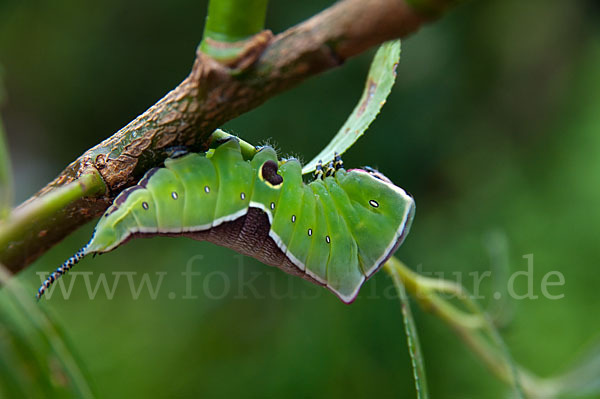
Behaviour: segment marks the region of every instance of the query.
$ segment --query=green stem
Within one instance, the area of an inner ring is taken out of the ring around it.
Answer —
[[[384,265],[384,270],[394,279],[399,278],[409,294],[413,296],[424,310],[431,312],[448,324],[467,345],[483,362],[494,375],[506,384],[517,387],[517,392],[522,391],[529,397],[550,397],[552,393],[548,389],[547,385],[529,372],[513,363],[509,356],[505,345],[491,321],[476,302],[471,299],[467,292],[461,285],[451,282],[421,276],[411,270],[399,260],[393,257]],[[465,313],[440,296],[439,293],[454,294],[465,306],[471,313]]]
[[[210,147],[212,147],[222,141],[234,137],[239,141],[240,146],[242,155],[245,160],[249,160],[253,158],[257,151],[257,148],[253,145],[249,143],[234,135],[228,133],[220,129],[216,129],[211,135],[208,142]]]
[[[237,58],[245,49],[245,40],[260,32],[264,29],[268,0],[210,0],[209,2],[203,39],[200,48],[204,53],[221,62],[226,63]]]
[[[91,169],[89,172],[85,172],[76,180],[66,185],[59,187],[19,208],[12,213],[7,219],[0,224],[0,252],[5,249],[13,242],[19,241],[26,232],[30,225],[40,222],[53,216],[65,207],[78,199],[88,196],[104,193],[106,189],[104,182],[101,176],[95,169]]]
[[[482,327],[483,323],[479,316],[470,314],[458,309],[448,302],[442,299],[437,293],[450,293],[460,298],[468,298],[461,286],[449,281],[425,277],[414,272],[396,258],[392,257],[388,261],[383,268],[390,274],[395,270],[400,276],[408,292],[411,293],[426,310],[436,310],[439,316],[455,323],[459,323],[465,327],[477,329]],[[472,312],[474,308],[467,306]]]

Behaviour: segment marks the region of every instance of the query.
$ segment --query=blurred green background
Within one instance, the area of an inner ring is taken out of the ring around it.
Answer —
[[[600,9],[598,1],[494,0],[468,2],[404,42],[397,84],[377,121],[345,157],[346,166],[374,165],[415,197],[418,209],[412,231],[397,255],[412,267],[427,273],[442,273],[473,288],[472,272],[482,273],[506,262],[511,272],[527,269],[523,255],[534,254],[534,299],[506,301],[493,299],[494,285],[487,279],[480,289],[484,304],[509,316],[502,332],[517,361],[543,376],[559,371],[599,332],[600,198]],[[62,280],[68,285],[74,278],[73,291],[67,300],[57,294],[39,304],[61,323],[101,398],[140,397],[415,397],[398,301],[391,297],[392,281],[381,273],[368,282],[354,305],[346,306],[327,291],[219,247],[184,239],[156,238],[131,242],[108,255],[83,261],[76,270],[87,273],[93,287],[103,272],[111,287],[121,272],[112,300],[102,288],[90,301],[82,274]],[[87,2],[70,0],[39,1],[3,0],[0,4],[0,56],[8,101],[2,110],[12,158],[18,204],[58,174],[65,165],[141,113],[186,76],[201,38],[206,2],[196,0]],[[274,142],[283,154],[295,154],[307,161],[326,144],[358,101],[373,51],[277,97],[224,127],[253,143]],[[432,398],[505,398],[506,390],[440,321],[416,308]],[[34,293],[41,279],[36,272],[49,272],[88,240],[94,225],[89,225],[67,238],[21,274],[18,279]],[[327,7],[332,1],[271,1],[266,26],[278,33]],[[549,291],[565,297],[557,301],[541,296],[540,281],[548,271],[561,271],[567,283]],[[163,277],[155,300],[145,286],[136,300],[130,289],[127,272],[137,288],[146,272],[154,285]],[[191,278],[193,299],[186,298],[186,279],[182,275],[189,263],[201,275]],[[517,278],[516,292],[526,292],[527,281]],[[501,273],[494,273],[495,281],[503,282]]]

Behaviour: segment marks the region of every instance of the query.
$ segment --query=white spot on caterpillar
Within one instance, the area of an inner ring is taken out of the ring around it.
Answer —
[[[148,210],[149,208],[149,206],[147,202],[142,202],[142,207],[144,210]]]
[[[312,236],[312,230],[310,227],[308,230],[308,236]]]
[[[296,221],[296,216],[294,215],[292,215],[291,220],[292,224],[293,223]]]
[[[241,200],[245,200],[246,196],[244,192],[241,192],[240,196]]]
[[[331,241],[330,237],[327,235],[326,238],[326,242],[329,244]]]
[[[273,202],[271,202],[270,207],[273,211],[275,208],[275,203]]]
[[[204,190],[207,194],[210,193],[210,189],[208,185],[204,187]]]
[[[178,198],[178,195],[174,190],[171,194],[171,197],[175,200],[179,199]]]
[[[374,200],[370,200],[369,203],[372,207],[377,208],[379,207],[379,203],[378,202]]]

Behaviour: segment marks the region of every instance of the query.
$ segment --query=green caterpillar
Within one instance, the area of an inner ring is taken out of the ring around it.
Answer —
[[[237,139],[230,139],[207,154],[192,153],[165,161],[164,167],[150,169],[138,184],[123,191],[100,219],[90,242],[49,276],[38,290],[38,300],[52,283],[86,255],[109,252],[133,237],[164,236],[183,236],[231,248],[238,252],[328,288],[346,303],[351,303],[356,297],[363,282],[375,273],[402,243],[410,227],[415,208],[413,199],[379,172],[369,168],[344,171],[340,157],[324,171],[322,167],[317,168],[315,180],[308,184],[303,183],[300,161],[294,159],[278,162],[276,153],[271,147],[263,147],[248,161],[244,160]]]

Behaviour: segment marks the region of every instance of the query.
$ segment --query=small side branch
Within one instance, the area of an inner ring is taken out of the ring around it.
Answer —
[[[247,47],[252,43],[248,39],[263,30],[266,14],[268,0],[210,0],[202,43],[200,47],[203,53],[228,66],[236,67],[235,63],[244,58],[243,53],[253,46]]]
[[[31,236],[32,231],[36,233],[38,239],[43,239],[48,236],[52,237],[56,232],[54,226],[59,225],[64,221],[73,220],[69,205],[81,201],[91,201],[87,197],[103,194],[107,190],[104,182],[98,171],[92,168],[88,168],[81,174],[79,178],[59,187],[24,204],[12,212],[7,219],[3,221],[0,230],[0,247],[9,253],[15,247],[20,247],[25,243],[36,238]],[[47,226],[46,230],[41,226]]]
[[[445,322],[467,346],[485,365],[495,377],[506,384],[514,387],[517,394],[523,392],[526,398],[550,398],[555,397],[554,385],[550,382],[539,378],[515,363],[511,358],[502,339],[488,316],[472,298],[463,286],[454,282],[421,276],[410,269],[396,258],[392,257],[384,266],[384,270],[395,280],[399,280],[406,290],[424,310],[433,314]],[[451,294],[464,305],[466,311],[459,309],[448,300],[444,298],[442,294]]]

